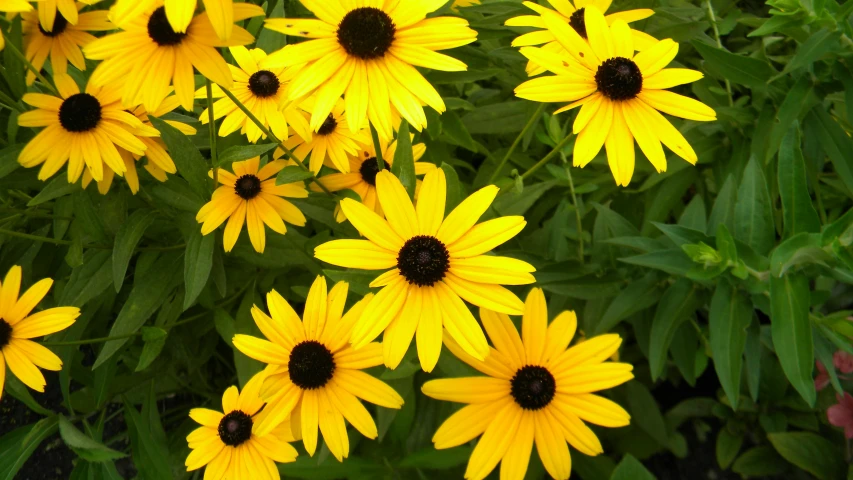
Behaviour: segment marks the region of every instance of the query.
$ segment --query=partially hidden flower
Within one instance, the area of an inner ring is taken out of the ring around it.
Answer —
[[[234,29],[234,21],[239,20],[239,14],[235,12],[235,4],[230,0],[203,0],[205,11],[218,38],[224,41],[229,40]],[[176,33],[186,33],[193,19],[197,5],[197,0],[164,0],[165,13],[171,27]],[[121,26],[150,10],[158,7],[158,0],[117,0],[111,11],[111,17],[116,24]],[[237,9],[243,8],[237,5]]]
[[[827,419],[831,425],[844,429],[844,434],[847,439],[853,439],[853,397],[849,393],[845,392],[843,396],[837,394],[836,397],[838,403],[828,408],[827,413]]]

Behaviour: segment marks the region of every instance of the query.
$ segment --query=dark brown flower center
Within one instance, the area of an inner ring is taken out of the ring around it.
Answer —
[[[59,110],[59,120],[61,125],[66,131],[73,132],[84,132],[94,129],[102,118],[100,102],[93,96],[86,93],[79,93],[71,96],[64,100]]]
[[[617,101],[628,100],[636,97],[641,92],[643,84],[643,79],[642,74],[639,68],[632,60],[622,57],[615,57],[606,60],[599,66],[594,78],[596,82],[598,90],[606,97],[611,100]]]
[[[376,177],[379,171],[378,162],[376,157],[370,157],[361,164],[359,171],[364,181],[370,185],[375,186],[376,182]],[[383,162],[383,169],[390,171],[390,168],[387,162]]]
[[[583,38],[586,39],[588,38],[585,24],[585,8],[580,8],[573,13],[570,17],[569,22],[570,26]]]
[[[396,31],[396,27],[390,16],[382,10],[372,7],[359,7],[347,13],[338,26],[337,36],[339,44],[343,47],[348,54],[366,60],[382,57],[392,45]]]
[[[245,200],[249,200],[257,196],[261,191],[261,181],[257,176],[250,174],[239,177],[236,181],[234,186],[236,194]]]
[[[235,410],[225,415],[220,422],[218,428],[218,434],[223,443],[230,446],[235,447],[245,442],[250,439],[252,433],[253,421],[249,415],[239,410]]]
[[[554,377],[546,368],[539,366],[527,365],[518,370],[511,381],[511,395],[518,405],[527,410],[538,410],[548,405],[552,400],[556,391],[556,383]]]
[[[166,16],[165,7],[161,6],[154,11],[149,20],[147,26],[149,37],[160,46],[172,46],[180,44],[187,35],[186,33],[178,33],[173,30]]]
[[[0,350],[7,345],[11,339],[12,330],[12,326],[4,320],[0,319]]]
[[[255,96],[265,98],[276,94],[280,87],[279,79],[271,72],[264,70],[260,70],[250,76],[248,84],[250,90]]]
[[[431,286],[443,279],[449,268],[449,253],[444,243],[432,236],[426,235],[421,235],[410,238],[403,246],[398,253],[397,264],[401,274],[409,283],[421,286]]]
[[[297,344],[291,352],[288,364],[288,368],[291,381],[303,390],[317,389],[325,385],[333,376],[335,369],[335,364],[333,355],[329,349],[319,342],[311,340]]]
[[[55,37],[63,33],[66,29],[68,22],[61,14],[58,10],[57,10],[52,29],[49,31],[44,30],[40,22],[38,22],[38,27],[40,32],[44,35],[48,37]]]
[[[317,132],[320,135],[325,136],[329,135],[335,131],[338,125],[336,120],[331,113],[330,113],[326,119]]]

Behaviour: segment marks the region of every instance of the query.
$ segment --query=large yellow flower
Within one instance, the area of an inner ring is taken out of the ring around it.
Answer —
[[[356,304],[344,315],[348,286],[347,282],[339,282],[328,293],[325,278],[319,275],[309,290],[302,321],[282,296],[273,290],[266,296],[271,318],[255,305],[251,312],[259,329],[269,341],[246,335],[236,335],[233,340],[234,347],[252,358],[268,364],[266,371],[269,375],[261,391],[261,397],[268,402],[266,422],[258,426],[258,435],[268,431],[292,415],[292,425],[311,457],[315,453],[318,437],[318,427],[330,451],[340,462],[349,454],[349,443],[345,420],[370,439],[377,438],[377,428],[370,414],[359,399],[388,408],[401,408],[403,398],[388,385],[361,370],[382,364],[382,345],[372,342],[356,352],[348,343],[351,329],[372,295],[367,296]]]
[[[556,10],[552,10],[532,2],[524,1],[524,5],[542,15],[546,12],[559,17],[570,26],[584,39],[588,38],[585,25],[585,9],[590,6],[596,8],[601,12],[606,12],[611,4],[611,0],[575,0],[574,6],[570,0],[547,0]],[[529,15],[510,18],[505,24],[511,26],[535,27],[543,29],[518,36],[512,43],[515,47],[544,45],[542,49],[559,54],[565,54],[565,50],[552,32],[548,30],[541,16]],[[650,9],[635,9],[609,14],[605,18],[609,26],[616,20],[621,20],[630,23],[647,18],[655,13]],[[631,29],[631,35],[634,49],[640,51],[650,47],[657,42],[655,38],[641,31]],[[544,67],[530,60],[526,69],[529,75],[534,76],[547,71]]]
[[[367,127],[367,119],[388,139],[392,138],[394,108],[412,125],[419,130],[428,124],[422,105],[428,105],[439,112],[445,111],[445,104],[435,89],[414,66],[446,71],[462,71],[468,69],[463,62],[435,51],[466,45],[476,40],[477,33],[468,27],[468,22],[461,18],[445,17],[425,18],[429,14],[444,5],[446,0],[421,0],[417,1],[375,0],[368,2],[354,2],[346,0],[299,0],[319,19],[268,19],[266,27],[286,34],[313,39],[301,43],[289,45],[269,56],[283,66],[304,65],[287,90],[291,100],[316,94],[317,104],[312,114],[311,126],[314,131],[320,130],[341,94],[346,96],[346,108],[352,132]]]
[[[37,70],[41,70],[49,56],[53,74],[66,73],[69,62],[81,71],[86,70],[85,60],[80,48],[94,41],[96,37],[86,32],[111,30],[115,27],[107,20],[107,11],[92,11],[79,14],[76,25],[69,23],[60,13],[55,17],[53,30],[49,32],[44,30],[39,23],[38,14],[34,11],[27,12],[22,15],[23,22],[22,26],[25,56]],[[28,85],[33,83],[36,77],[34,71],[28,70],[26,80]],[[87,5],[78,3],[76,8],[81,9]]]
[[[130,108],[142,103],[148,111],[156,111],[161,102],[170,92],[170,85],[174,85],[174,91],[184,109],[192,112],[195,85],[193,67],[210,80],[228,89],[232,88],[232,76],[227,64],[215,47],[246,45],[255,39],[243,28],[236,26],[228,41],[223,41],[216,36],[207,13],[203,13],[193,18],[185,33],[176,32],[169,23],[161,0],[157,0],[151,8],[124,24],[123,31],[99,39],[83,48],[86,57],[95,60],[103,60],[95,69],[90,80],[95,85],[115,84],[124,86],[122,102]],[[249,3],[234,4],[234,21],[264,14],[263,8]]]
[[[232,0],[203,0],[206,12],[219,39],[225,41],[229,39],[233,31],[233,22],[238,20]],[[165,14],[173,30],[179,33],[186,33],[194,15],[197,4],[197,0],[165,0]],[[111,11],[111,18],[117,25],[122,26],[150,9],[156,8],[159,0],[117,0]]]
[[[40,24],[44,30],[48,32],[52,31],[58,14],[64,17],[68,23],[75,26],[78,22],[78,10],[75,0],[36,0],[38,8],[38,15]],[[92,5],[102,0],[80,0],[87,5]],[[18,0],[11,2],[17,4]]]
[[[549,326],[547,308],[542,289],[535,288],[527,297],[523,316],[521,338],[509,316],[481,309],[480,318],[494,346],[485,362],[471,357],[451,338],[445,337],[446,346],[459,358],[488,377],[476,377],[433,380],[425,383],[421,390],[428,396],[441,400],[469,404],[450,416],[435,433],[433,441],[438,450],[464,444],[482,435],[470,458],[465,476],[468,480],[482,480],[501,462],[500,479],[519,480],[524,478],[534,442],[547,472],[557,480],[568,479],[571,471],[571,458],[566,442],[582,453],[593,456],[604,452],[594,432],[583,421],[606,427],[620,427],[630,424],[630,415],[616,403],[592,393],[619,385],[633,378],[631,364],[604,362],[620,347],[621,339],[617,334],[607,334],[584,341],[567,350],[578,326],[575,312],[562,312]]]
[[[548,12],[542,13],[542,19],[568,53],[561,55],[540,48],[526,47],[521,49],[522,54],[556,74],[527,81],[518,86],[515,91],[518,97],[541,102],[574,102],[556,111],[561,112],[582,105],[573,127],[573,132],[578,135],[574,148],[573,162],[575,166],[585,167],[605,146],[610,168],[618,185],[628,186],[634,171],[634,140],[658,172],[666,171],[666,161],[661,142],[679,156],[692,164],[697,163],[697,156],[685,138],[659,111],[682,118],[699,121],[711,121],[717,119],[714,110],[698,101],[663,89],[699,80],[703,76],[701,72],[687,69],[663,69],[677,56],[678,44],[670,39],[663,40],[635,55],[631,31],[623,20],[617,20],[609,27],[601,11],[592,6],[586,6],[585,23],[589,43],[560,18]]]
[[[431,371],[437,362],[441,349],[442,325],[471,356],[482,359],[490,352],[482,330],[463,301],[509,314],[522,314],[523,302],[501,284],[520,285],[534,283],[533,266],[516,259],[484,254],[518,234],[527,224],[522,216],[500,217],[475,225],[491,204],[499,190],[496,186],[484,187],[463,201],[445,219],[446,182],[443,170],[435,169],[424,176],[416,209],[399,180],[387,170],[376,174],[377,195],[387,221],[366,206],[352,199],[344,199],[340,205],[346,216],[367,240],[333,240],[315,248],[315,257],[338,266],[371,270],[389,270],[371,283],[370,287],[383,287],[366,309],[354,329],[351,341],[355,348],[363,347],[384,331],[384,362],[390,369],[398,366],[415,335],[421,364],[424,371]]]
[[[42,180],[49,178],[68,162],[68,183],[74,183],[79,179],[85,167],[96,181],[104,180],[105,170],[110,170],[122,176],[127,168],[117,149],[119,147],[138,155],[143,155],[147,147],[137,136],[159,136],[159,132],[124,110],[120,103],[120,92],[110,86],[99,88],[89,83],[84,94],[68,74],[56,74],[53,79],[62,98],[38,93],[26,93],[21,100],[38,109],[22,113],[18,118],[18,124],[27,127],[46,127],[33,138],[20,153],[18,160],[21,165],[28,168],[43,164],[38,176]]]
[[[38,281],[19,297],[22,270],[20,266],[12,266],[0,286],[0,398],[2,398],[6,367],[22,382],[33,390],[43,392],[46,382],[38,367],[49,370],[58,371],[62,369],[62,360],[48,349],[30,339],[58,332],[72,325],[81,312],[75,307],[57,307],[44,310],[31,315],[31,312],[47,293],[53,284],[53,280],[48,278]]]
[[[289,423],[285,421],[275,428],[260,434],[258,427],[268,414],[259,395],[266,373],[262,371],[251,378],[239,394],[236,386],[229,387],[222,396],[222,412],[204,408],[193,408],[188,415],[202,426],[186,436],[191,452],[185,462],[188,472],[206,466],[204,480],[258,479],[263,480],[276,480],[281,478],[275,462],[285,463],[295,461],[298,452],[288,442],[294,441]]]
[[[296,70],[269,67],[266,52],[257,48],[250,50],[242,46],[229,48],[239,67],[228,65],[234,80],[232,94],[279,139],[288,138],[288,123],[292,126],[296,132],[309,138],[311,134],[307,119],[302,112],[292,105],[283,110],[279,108],[285,99],[284,90]],[[255,143],[261,138],[266,138],[260,128],[240,110],[236,104],[224,94],[218,85],[212,85],[212,96],[216,98],[225,97],[213,104],[214,119],[225,117],[218,131],[219,136],[226,136],[238,130],[247,137],[250,142]],[[198,117],[203,125],[209,122],[209,112],[206,108]],[[196,98],[207,98],[206,87],[201,87],[195,94]]]
[[[276,185],[275,175],[286,166],[285,160],[275,160],[260,167],[259,156],[251,159],[232,163],[233,174],[223,169],[218,170],[218,182],[222,185],[215,190],[210,201],[197,212],[196,221],[203,223],[201,233],[206,236],[228,220],[224,233],[223,241],[225,252],[231,251],[238,238],[245,222],[250,240],[255,250],[261,253],[265,250],[265,224],[281,235],[286,233],[285,222],[304,227],[307,219],[296,206],[281,197],[304,198],[309,195],[302,182]]]
[[[147,160],[143,167],[158,181],[163,182],[167,181],[167,173],[174,174],[178,171],[165,144],[159,137],[136,136],[146,147],[144,156]],[[143,157],[141,155],[135,154],[119,147],[118,151],[127,170],[123,175],[132,193],[136,194],[139,189],[139,181],[135,162]],[[156,117],[162,117],[179,106],[176,96],[169,96],[163,101],[158,109],[150,114]],[[104,171],[103,180],[96,182],[98,190],[104,196],[109,190],[115,175],[112,170],[108,169]],[[146,126],[154,128],[149,119],[149,114],[141,104],[129,112],[135,116]],[[196,129],[182,122],[171,120],[163,120],[186,135],[192,136],[196,134]],[[82,184],[85,189],[93,179],[91,172],[87,169],[83,173]]]

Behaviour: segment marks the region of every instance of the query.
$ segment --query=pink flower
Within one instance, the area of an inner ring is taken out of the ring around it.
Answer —
[[[847,374],[853,372],[853,355],[850,354],[841,350],[837,350],[833,356],[833,362],[836,369],[842,373]]]
[[[822,363],[816,360],[816,366],[818,373],[814,380],[816,390],[819,391],[823,390],[830,382],[830,378],[829,377],[826,369]]]
[[[853,439],[853,396],[845,392],[844,397],[835,395],[839,403],[830,407],[827,411],[827,417],[829,422],[834,426],[844,428],[845,437],[848,439]]]

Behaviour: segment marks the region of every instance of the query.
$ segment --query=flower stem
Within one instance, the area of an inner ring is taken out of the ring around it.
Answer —
[[[6,229],[0,227],[0,235],[16,237],[43,243],[49,243],[57,245],[72,245],[73,241],[57,239],[24,233]],[[160,246],[138,247],[135,250],[142,251],[162,251],[177,250],[185,248],[187,244],[176,244],[178,245]],[[86,244],[83,248],[93,248],[107,250],[112,250],[114,246],[109,246],[93,244]]]
[[[537,121],[547,104],[542,102],[522,130],[516,138],[496,168],[490,176],[487,183],[492,184],[511,156],[532,127],[536,125]]]
[[[213,174],[213,178],[214,186],[218,185],[218,158],[216,142],[216,138],[215,117],[214,112],[211,81],[206,78],[206,86],[208,118],[210,145],[210,157]]]
[[[705,4],[713,31],[716,42],[718,48],[723,49],[722,43],[721,42],[720,35],[715,14],[712,6],[710,0],[705,0]],[[730,81],[727,79],[725,79],[725,83],[726,89],[728,96],[729,105],[733,107],[733,98]]]
[[[232,92],[224,87],[220,87],[222,90],[249,119],[270,139],[279,145],[289,158],[295,162],[304,170],[312,174],[311,180],[316,183],[328,196],[336,197],[317,177],[309,168],[284,145],[283,141],[279,139],[241,102],[236,98]]]
[[[4,35],[6,47],[8,49],[26,65],[28,69],[32,71],[40,81],[44,84],[46,88],[54,94],[59,95],[58,91],[54,88],[52,84],[46,80],[39,70],[35,68],[32,64],[17,48],[10,40],[7,36]]]
[[[534,173],[540,168],[549,162],[551,159],[559,154],[563,147],[568,144],[571,139],[571,135],[568,135],[553,148],[549,153],[533,166],[521,175],[521,179],[525,179]]]
[[[384,160],[382,156],[382,150],[378,135],[378,133],[373,125],[369,124],[372,139],[374,146],[378,170],[381,171],[384,169]]]
[[[584,245],[581,215],[571,172],[571,166],[565,163],[564,168],[568,178],[572,203],[575,210],[576,226],[578,233],[578,243],[579,241],[578,252],[579,262],[582,266],[584,263]]]

